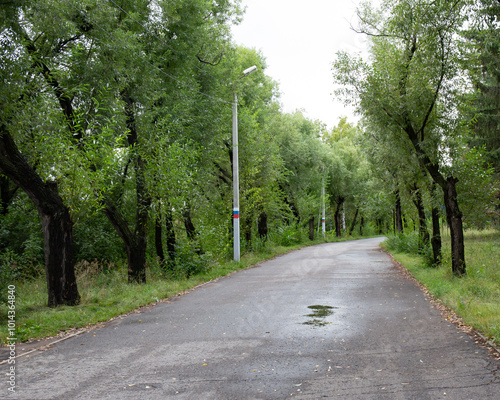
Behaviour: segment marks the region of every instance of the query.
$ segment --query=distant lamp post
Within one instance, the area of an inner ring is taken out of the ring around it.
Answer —
[[[240,261],[240,224],[239,201],[239,183],[238,138],[237,102],[237,94],[233,87],[232,125],[233,147],[233,249],[234,261]],[[238,79],[248,76],[251,73],[257,70],[257,66],[252,66],[252,67],[245,69],[242,74]]]
[[[326,222],[325,203],[325,184],[324,179],[323,177],[322,184],[322,192],[321,196],[322,202],[322,216],[321,220],[322,224],[322,234],[323,238],[325,238],[326,230]]]

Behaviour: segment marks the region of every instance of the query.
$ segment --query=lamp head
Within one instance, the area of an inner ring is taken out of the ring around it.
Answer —
[[[244,70],[242,76],[245,77],[249,75],[251,73],[257,70],[257,66],[253,65],[255,66],[252,66]]]

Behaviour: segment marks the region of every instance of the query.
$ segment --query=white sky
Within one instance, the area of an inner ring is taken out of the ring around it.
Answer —
[[[340,100],[335,100],[333,94],[333,79],[331,67],[337,51],[345,50],[351,53],[363,52],[366,47],[363,36],[350,30],[350,24],[357,26],[355,10],[358,0],[241,0],[246,9],[243,21],[240,25],[233,27],[233,38],[237,44],[260,50],[266,59],[268,67],[265,73],[279,83],[284,112],[292,112],[300,108],[308,118],[321,120],[330,128],[336,125],[341,116],[347,116],[349,121],[353,122],[357,120],[352,111],[344,106]]]

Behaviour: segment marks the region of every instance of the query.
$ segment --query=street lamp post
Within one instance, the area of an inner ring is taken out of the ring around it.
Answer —
[[[325,183],[324,178],[323,176],[322,183],[322,192],[321,196],[322,202],[322,219],[321,217],[322,225],[322,234],[323,238],[325,238],[326,230],[326,222],[325,203]]]
[[[237,107],[237,95],[235,90],[233,87],[232,123],[233,149],[233,251],[234,261],[240,261],[240,224],[239,201],[239,172],[238,149],[238,130]],[[257,66],[253,66],[243,71],[242,75],[238,78],[240,79],[257,70]]]

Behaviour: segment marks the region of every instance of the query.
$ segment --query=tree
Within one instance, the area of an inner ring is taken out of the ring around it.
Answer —
[[[358,210],[359,206],[359,197],[356,195],[361,192],[367,170],[366,169],[366,161],[364,156],[356,145],[360,135],[360,130],[356,125],[350,124],[344,116],[335,127],[329,132],[325,132],[322,137],[323,142],[328,144],[329,158],[327,165],[328,175],[328,179],[327,192],[334,208],[334,219],[336,236],[341,238],[344,222],[346,203],[355,203],[355,209]]]
[[[37,152],[41,150],[44,146],[37,130],[56,131],[60,128],[59,121],[50,121],[53,102],[47,95],[37,98],[36,93],[44,90],[47,86],[52,90],[56,101],[63,112],[67,128],[71,134],[77,137],[79,133],[70,97],[61,87],[57,77],[44,58],[43,52],[37,47],[33,38],[25,29],[25,25],[34,22],[29,17],[37,17],[39,9],[13,2],[4,6],[3,13],[1,39],[7,45],[2,48],[2,58],[5,62],[2,72],[2,84],[0,90],[1,105],[0,134],[0,171],[12,180],[26,193],[36,206],[42,222],[48,295],[48,306],[54,306],[62,304],[74,305],[78,303],[80,297],[78,292],[74,270],[73,225],[69,210],[59,193],[57,180],[45,168],[44,174],[37,171],[37,165],[40,161]],[[48,110],[33,121],[27,118],[31,107]],[[39,142],[39,149],[35,151],[26,147],[22,150],[20,146],[29,139]],[[57,42],[60,50],[73,40],[68,36],[66,41]],[[76,24],[76,30],[83,29],[81,25]],[[34,125],[41,121],[39,126]]]
[[[484,147],[486,161],[494,166],[496,174],[500,173],[500,134],[499,130],[500,114],[500,29],[498,25],[500,14],[500,3],[496,0],[480,0],[475,3],[475,7],[470,12],[472,16],[470,27],[461,33],[467,39],[463,47],[466,55],[463,68],[469,73],[475,89],[472,99],[472,108],[467,109],[472,125],[472,133],[469,140],[471,145],[478,148]]]
[[[339,55],[334,67],[336,80],[347,88],[344,94],[358,96],[360,110],[366,118],[381,127],[385,126],[389,134],[404,146],[412,149],[421,165],[442,189],[451,236],[452,252],[452,270],[457,277],[466,274],[462,213],[458,205],[457,180],[453,162],[460,150],[460,128],[454,91],[457,87],[456,33],[463,23],[465,2],[459,0],[451,2],[406,1],[396,2],[387,0],[382,2],[381,12],[376,13],[365,3],[358,14],[360,19],[360,31],[370,36],[372,61],[370,66],[359,60],[353,59],[344,53]]]

